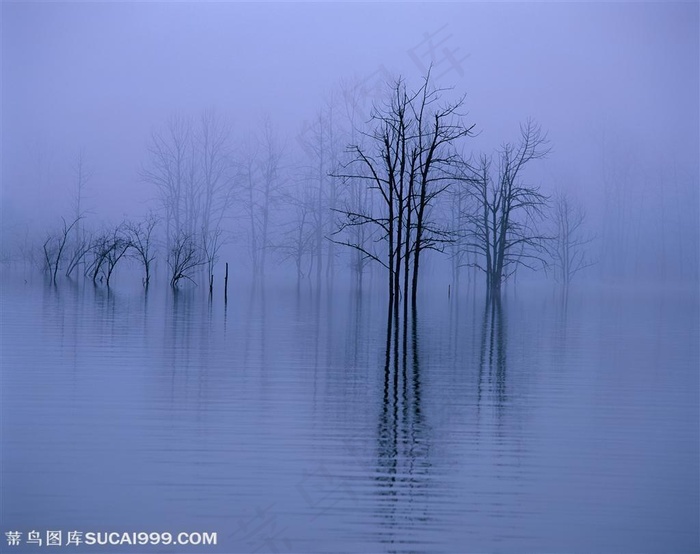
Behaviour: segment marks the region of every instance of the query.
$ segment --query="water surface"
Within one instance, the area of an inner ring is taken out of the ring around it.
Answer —
[[[154,552],[689,552],[698,550],[699,493],[698,402],[698,302],[696,294],[679,291],[598,291],[572,296],[566,307],[548,291],[509,293],[498,308],[463,294],[457,299],[437,293],[423,297],[415,327],[408,326],[406,355],[386,361],[386,307],[380,293],[337,290],[322,293],[279,287],[235,290],[225,308],[220,298],[210,304],[200,288],[174,294],[154,286],[148,294],[124,284],[109,290],[64,282],[55,287],[2,276],[2,519],[0,530],[167,531],[217,531],[218,545],[195,548],[149,548]],[[142,552],[144,547],[108,547],[105,552]]]

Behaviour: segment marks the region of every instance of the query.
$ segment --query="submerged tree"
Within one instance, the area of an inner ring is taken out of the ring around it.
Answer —
[[[107,286],[109,287],[112,275],[117,264],[126,254],[131,246],[131,242],[124,224],[120,224],[111,229],[105,230],[96,236],[92,243],[91,250],[93,254],[93,260],[86,270],[94,285],[100,277],[100,281],[105,280]]]
[[[316,208],[314,191],[305,183],[300,183],[295,190],[288,192],[282,199],[289,208],[287,221],[283,225],[280,235],[272,247],[282,261],[293,261],[297,276],[297,287],[302,279],[310,275],[314,260],[316,235],[313,216]]]
[[[202,243],[197,245],[197,250],[217,251],[222,233],[222,222],[233,202],[233,163],[230,128],[225,119],[211,110],[204,110],[197,124],[187,117],[171,116],[164,128],[153,132],[149,146],[149,159],[140,172],[142,179],[157,188],[164,217],[167,253],[172,253],[176,242],[182,240],[182,236],[197,237]]]
[[[576,274],[595,263],[588,256],[586,247],[594,238],[585,231],[586,213],[582,207],[576,204],[564,193],[559,193],[554,197],[553,208],[553,220],[555,231],[551,247],[552,264],[555,278],[562,285],[564,294],[568,293],[570,284]]]
[[[239,167],[240,188],[242,195],[241,204],[246,225],[249,251],[254,277],[264,275],[268,251],[270,247],[273,212],[279,200],[282,181],[281,168],[283,150],[271,121],[265,119],[262,125],[262,133],[251,136],[247,144],[243,147]]]
[[[45,269],[50,276],[53,283],[55,284],[60,264],[72,229],[78,224],[79,218],[74,219],[69,225],[63,217],[62,220],[62,228],[58,231],[53,233],[49,233],[43,244],[43,248]]]
[[[143,222],[127,222],[125,225],[125,231],[132,247],[132,257],[136,259],[142,265],[144,270],[143,284],[146,288],[150,285],[151,271],[151,266],[155,258],[154,235],[154,231],[158,223],[158,218],[154,213],[150,213]]]
[[[409,291],[415,309],[419,279],[421,256],[425,249],[441,250],[450,239],[447,229],[441,227],[430,219],[431,207],[438,197],[448,189],[454,174],[453,167],[459,159],[455,146],[460,139],[471,135],[473,126],[466,126],[459,111],[463,105],[463,99],[453,103],[440,104],[442,90],[432,89],[429,74],[417,91],[410,92],[401,78],[391,85],[390,98],[382,105],[374,109],[371,121],[373,128],[365,134],[367,145],[354,144],[349,147],[351,159],[336,176],[342,179],[362,180],[377,197],[378,202],[363,206],[347,207],[337,210],[343,218],[337,234],[357,226],[368,227],[374,242],[372,247],[349,238],[335,240],[363,253],[365,257],[376,261],[388,270],[388,291],[394,317],[398,322],[400,297],[403,293],[403,314],[407,316]],[[378,249],[377,241],[381,241],[383,250]]]
[[[82,230],[80,234],[75,238],[69,255],[65,273],[66,277],[70,277],[75,269],[82,263],[83,263],[91,248],[91,238]]]
[[[106,257],[106,265],[104,273],[105,274],[106,286],[109,287],[111,278],[114,270],[117,264],[126,254],[131,247],[131,243],[128,236],[124,232],[125,230],[123,224],[115,227],[112,232],[110,241],[111,247],[107,250]]]
[[[507,142],[497,153],[497,169],[493,168],[492,156],[481,156],[475,167],[465,162],[461,170],[461,184],[471,199],[465,218],[467,223],[465,249],[474,256],[469,263],[485,273],[488,295],[498,296],[503,282],[513,275],[519,265],[534,269],[539,265],[546,265],[546,242],[548,237],[538,230],[538,224],[543,217],[549,199],[539,191],[539,187],[522,183],[523,171],[529,162],[542,158],[548,153],[546,136],[538,125],[529,120],[521,128],[521,138],[517,146]]]
[[[192,276],[195,270],[204,263],[202,252],[198,245],[196,237],[183,232],[174,238],[168,257],[168,265],[170,269],[170,286],[177,289],[178,284],[182,279],[186,279],[195,282]]]
[[[92,171],[88,168],[81,150],[76,157],[73,164],[74,186],[72,197],[72,202],[73,218],[77,221],[73,229],[74,237],[70,245],[69,261],[67,265],[66,276],[70,277],[73,272],[80,265],[84,263],[85,258],[89,251],[90,247],[90,239],[86,234],[81,224],[86,215],[84,203],[85,190],[89,181],[92,176]]]

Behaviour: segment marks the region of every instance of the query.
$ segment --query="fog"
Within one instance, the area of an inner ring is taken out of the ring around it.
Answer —
[[[2,2],[2,198],[0,239],[0,551],[35,552],[52,545],[67,553],[93,552],[109,543],[112,552],[401,552],[698,552],[700,507],[700,312],[699,3],[318,3]]]
[[[4,261],[26,257],[29,243],[39,246],[46,234],[74,216],[76,161],[80,155],[90,175],[82,196],[83,226],[92,229],[164,210],[155,186],[142,178],[152,132],[162,130],[173,115],[197,120],[204,110],[212,110],[229,125],[232,161],[239,168],[252,136],[268,121],[280,146],[280,187],[296,187],[310,162],[302,141],[321,110],[332,104],[343,105],[342,90],[353,82],[357,87],[361,107],[353,124],[359,132],[369,130],[372,104],[380,105],[398,76],[416,89],[432,64],[431,81],[448,99],[466,95],[463,112],[476,134],[459,146],[466,157],[491,152],[505,142],[517,142],[519,125],[531,117],[547,134],[551,153],[528,170],[526,179],[548,195],[565,190],[587,211],[587,232],[596,239],[588,246],[596,266],[585,273],[594,280],[696,280],[698,260],[698,7],[694,4],[367,4],[19,3],[3,3],[2,19],[2,232]],[[251,267],[242,220],[241,174],[232,175],[230,186],[238,191],[224,218],[224,258],[237,269]],[[272,215],[271,244],[286,216],[279,206]],[[431,267],[448,261],[430,254]]]

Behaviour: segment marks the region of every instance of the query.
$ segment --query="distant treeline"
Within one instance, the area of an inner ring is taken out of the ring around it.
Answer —
[[[159,257],[167,266],[169,286],[176,287],[205,273],[210,287],[223,244],[235,242],[245,246],[254,277],[265,276],[270,259],[293,266],[297,281],[309,278],[320,286],[323,279],[331,280],[339,268],[351,273],[360,287],[370,263],[384,269],[392,313],[397,317],[416,301],[424,258],[429,251],[446,254],[451,268],[451,282],[457,285],[465,272],[472,278],[481,273],[487,294],[499,295],[503,284],[522,269],[547,271],[566,292],[575,276],[597,261],[590,251],[594,238],[584,208],[563,191],[549,195],[525,177],[529,166],[547,157],[551,147],[546,134],[532,119],[522,122],[519,136],[490,153],[473,153],[474,125],[465,113],[465,98],[447,99],[450,94],[433,86],[429,73],[415,89],[399,78],[385,84],[383,94],[370,108],[362,85],[346,85],[296,137],[304,162],[292,163],[270,120],[263,121],[258,131],[241,144],[234,141],[230,124],[213,110],[206,110],[196,119],[175,115],[153,132],[138,176],[156,192],[156,200],[145,219],[123,222],[97,231],[89,227],[83,198],[91,177],[81,156],[74,166],[73,208],[60,227],[48,233],[34,255],[54,283],[62,276],[79,276],[109,287],[117,264],[129,258],[143,268],[143,286],[151,285],[154,261]]]

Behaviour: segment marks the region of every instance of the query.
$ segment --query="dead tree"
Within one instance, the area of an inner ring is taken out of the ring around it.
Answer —
[[[497,169],[493,168],[492,156],[482,155],[476,165],[462,163],[461,182],[464,189],[471,198],[470,211],[465,214],[466,228],[466,251],[475,256],[469,263],[485,273],[488,296],[500,296],[501,285],[514,273],[519,265],[533,269],[546,265],[546,244],[548,237],[537,229],[543,217],[548,203],[548,197],[539,192],[539,188],[522,183],[523,171],[529,162],[542,158],[548,153],[546,136],[538,125],[529,120],[521,128],[521,138],[518,145],[506,144],[497,152]]]
[[[475,125],[465,126],[460,111],[463,105],[463,100],[443,106],[436,105],[440,98],[439,91],[429,89],[429,74],[419,92],[418,101],[411,104],[412,115],[417,125],[417,190],[410,193],[418,198],[414,202],[416,224],[411,296],[415,308],[418,285],[420,256],[423,250],[431,249],[441,251],[452,239],[447,229],[438,226],[428,218],[429,209],[440,195],[448,190],[453,181],[454,168],[462,159],[458,154],[455,146],[461,138],[471,136]],[[405,265],[408,272],[408,259]]]
[[[229,124],[213,110],[205,110],[200,119],[200,126],[196,135],[197,159],[202,187],[201,209],[200,219],[201,245],[207,266],[210,289],[212,288],[214,267],[218,259],[218,254],[224,242],[223,221],[233,203],[234,195],[233,162],[231,148],[231,132]]]
[[[43,244],[43,248],[45,267],[50,276],[53,283],[56,284],[57,275],[71,230],[76,226],[80,218],[76,218],[69,225],[63,217],[62,220],[62,226],[61,230],[49,234]]]
[[[84,207],[84,198],[87,185],[92,176],[92,171],[85,162],[83,153],[81,150],[76,157],[73,164],[74,184],[72,203],[73,216],[77,221],[74,230],[75,237],[73,238],[70,258],[65,275],[69,277],[72,273],[84,260],[86,255],[89,251],[90,243],[90,239],[85,233],[80,222],[84,219],[86,213]]]
[[[85,259],[91,248],[91,239],[84,231],[76,237],[76,238],[69,256],[65,274],[69,278],[73,272]]]
[[[264,276],[268,251],[271,245],[271,233],[275,209],[281,196],[283,175],[281,170],[284,151],[273,125],[267,117],[261,123],[262,131],[258,134],[252,134],[242,149],[240,168],[240,182],[243,195],[241,205],[247,229],[249,251],[254,276]]]
[[[126,254],[131,246],[128,234],[126,234],[124,225],[120,224],[113,229],[104,231],[95,237],[92,243],[93,262],[87,267],[87,272],[93,283],[96,284],[98,279],[105,282],[109,288],[112,275],[117,264]]]
[[[195,154],[195,141],[190,119],[179,116],[172,116],[164,128],[153,132],[148,148],[149,159],[141,170],[141,178],[157,188],[164,216],[165,226],[166,248],[168,252],[175,237],[184,232],[190,233],[199,228],[195,220],[198,213],[197,202],[200,191],[197,176]]]
[[[214,268],[219,258],[219,252],[223,244],[223,232],[218,223],[216,226],[209,230],[202,240],[202,251],[207,268],[207,273],[210,290],[210,295],[213,291],[213,282]]]
[[[131,247],[131,243],[127,234],[124,233],[125,229],[123,224],[115,227],[111,234],[111,247],[107,249],[106,257],[105,276],[106,286],[109,287],[111,278],[114,270],[117,264],[126,254]]]
[[[552,265],[555,279],[561,284],[564,294],[568,293],[569,287],[575,275],[596,262],[589,258],[586,247],[594,238],[585,231],[586,213],[582,207],[576,204],[564,193],[559,193],[554,196],[553,209],[554,236],[551,246]]]
[[[192,276],[195,270],[203,264],[203,257],[196,237],[183,232],[175,237],[168,256],[168,264],[170,271],[170,284],[172,288],[177,288],[179,283],[182,279],[186,279],[196,284]]]
[[[148,151],[149,159],[140,172],[142,179],[157,188],[164,218],[166,242],[166,251],[169,255],[182,247],[182,236],[197,237],[201,242],[196,248],[198,252],[213,254],[209,258],[209,277],[213,274],[212,266],[222,242],[222,222],[233,202],[234,176],[230,126],[225,119],[212,110],[205,110],[197,122],[189,118],[174,116],[170,118],[164,128],[152,133]]]
[[[129,222],[125,223],[125,232],[132,248],[131,252],[131,256],[137,260],[143,266],[144,272],[143,283],[144,287],[148,288],[151,276],[151,265],[155,259],[155,251],[153,234],[159,220],[155,214],[150,213],[143,222]]]
[[[313,222],[316,206],[314,192],[307,183],[302,183],[296,190],[283,196],[283,200],[290,208],[287,212],[289,216],[288,220],[284,223],[278,240],[272,244],[272,249],[283,262],[291,260],[294,264],[297,275],[297,285],[306,277],[310,275],[314,259],[316,230]]]
[[[366,258],[376,261],[388,270],[388,291],[395,321],[399,319],[399,299],[403,295],[403,314],[407,316],[409,291],[414,309],[418,290],[421,256],[424,250],[441,250],[450,239],[447,232],[429,219],[431,207],[441,194],[448,190],[454,174],[452,167],[458,160],[455,145],[460,139],[471,135],[473,126],[465,126],[460,112],[464,100],[440,106],[441,91],[431,88],[429,74],[418,91],[410,92],[401,78],[392,85],[389,99],[382,105],[374,109],[371,122],[374,128],[364,134],[368,145],[350,145],[351,160],[334,176],[344,180],[362,180],[378,199],[371,211],[347,207],[336,210],[342,217],[336,235],[356,227],[368,227],[375,243],[371,249],[366,245],[349,239],[335,238],[336,242],[361,251]],[[378,241],[385,249],[377,249]]]

